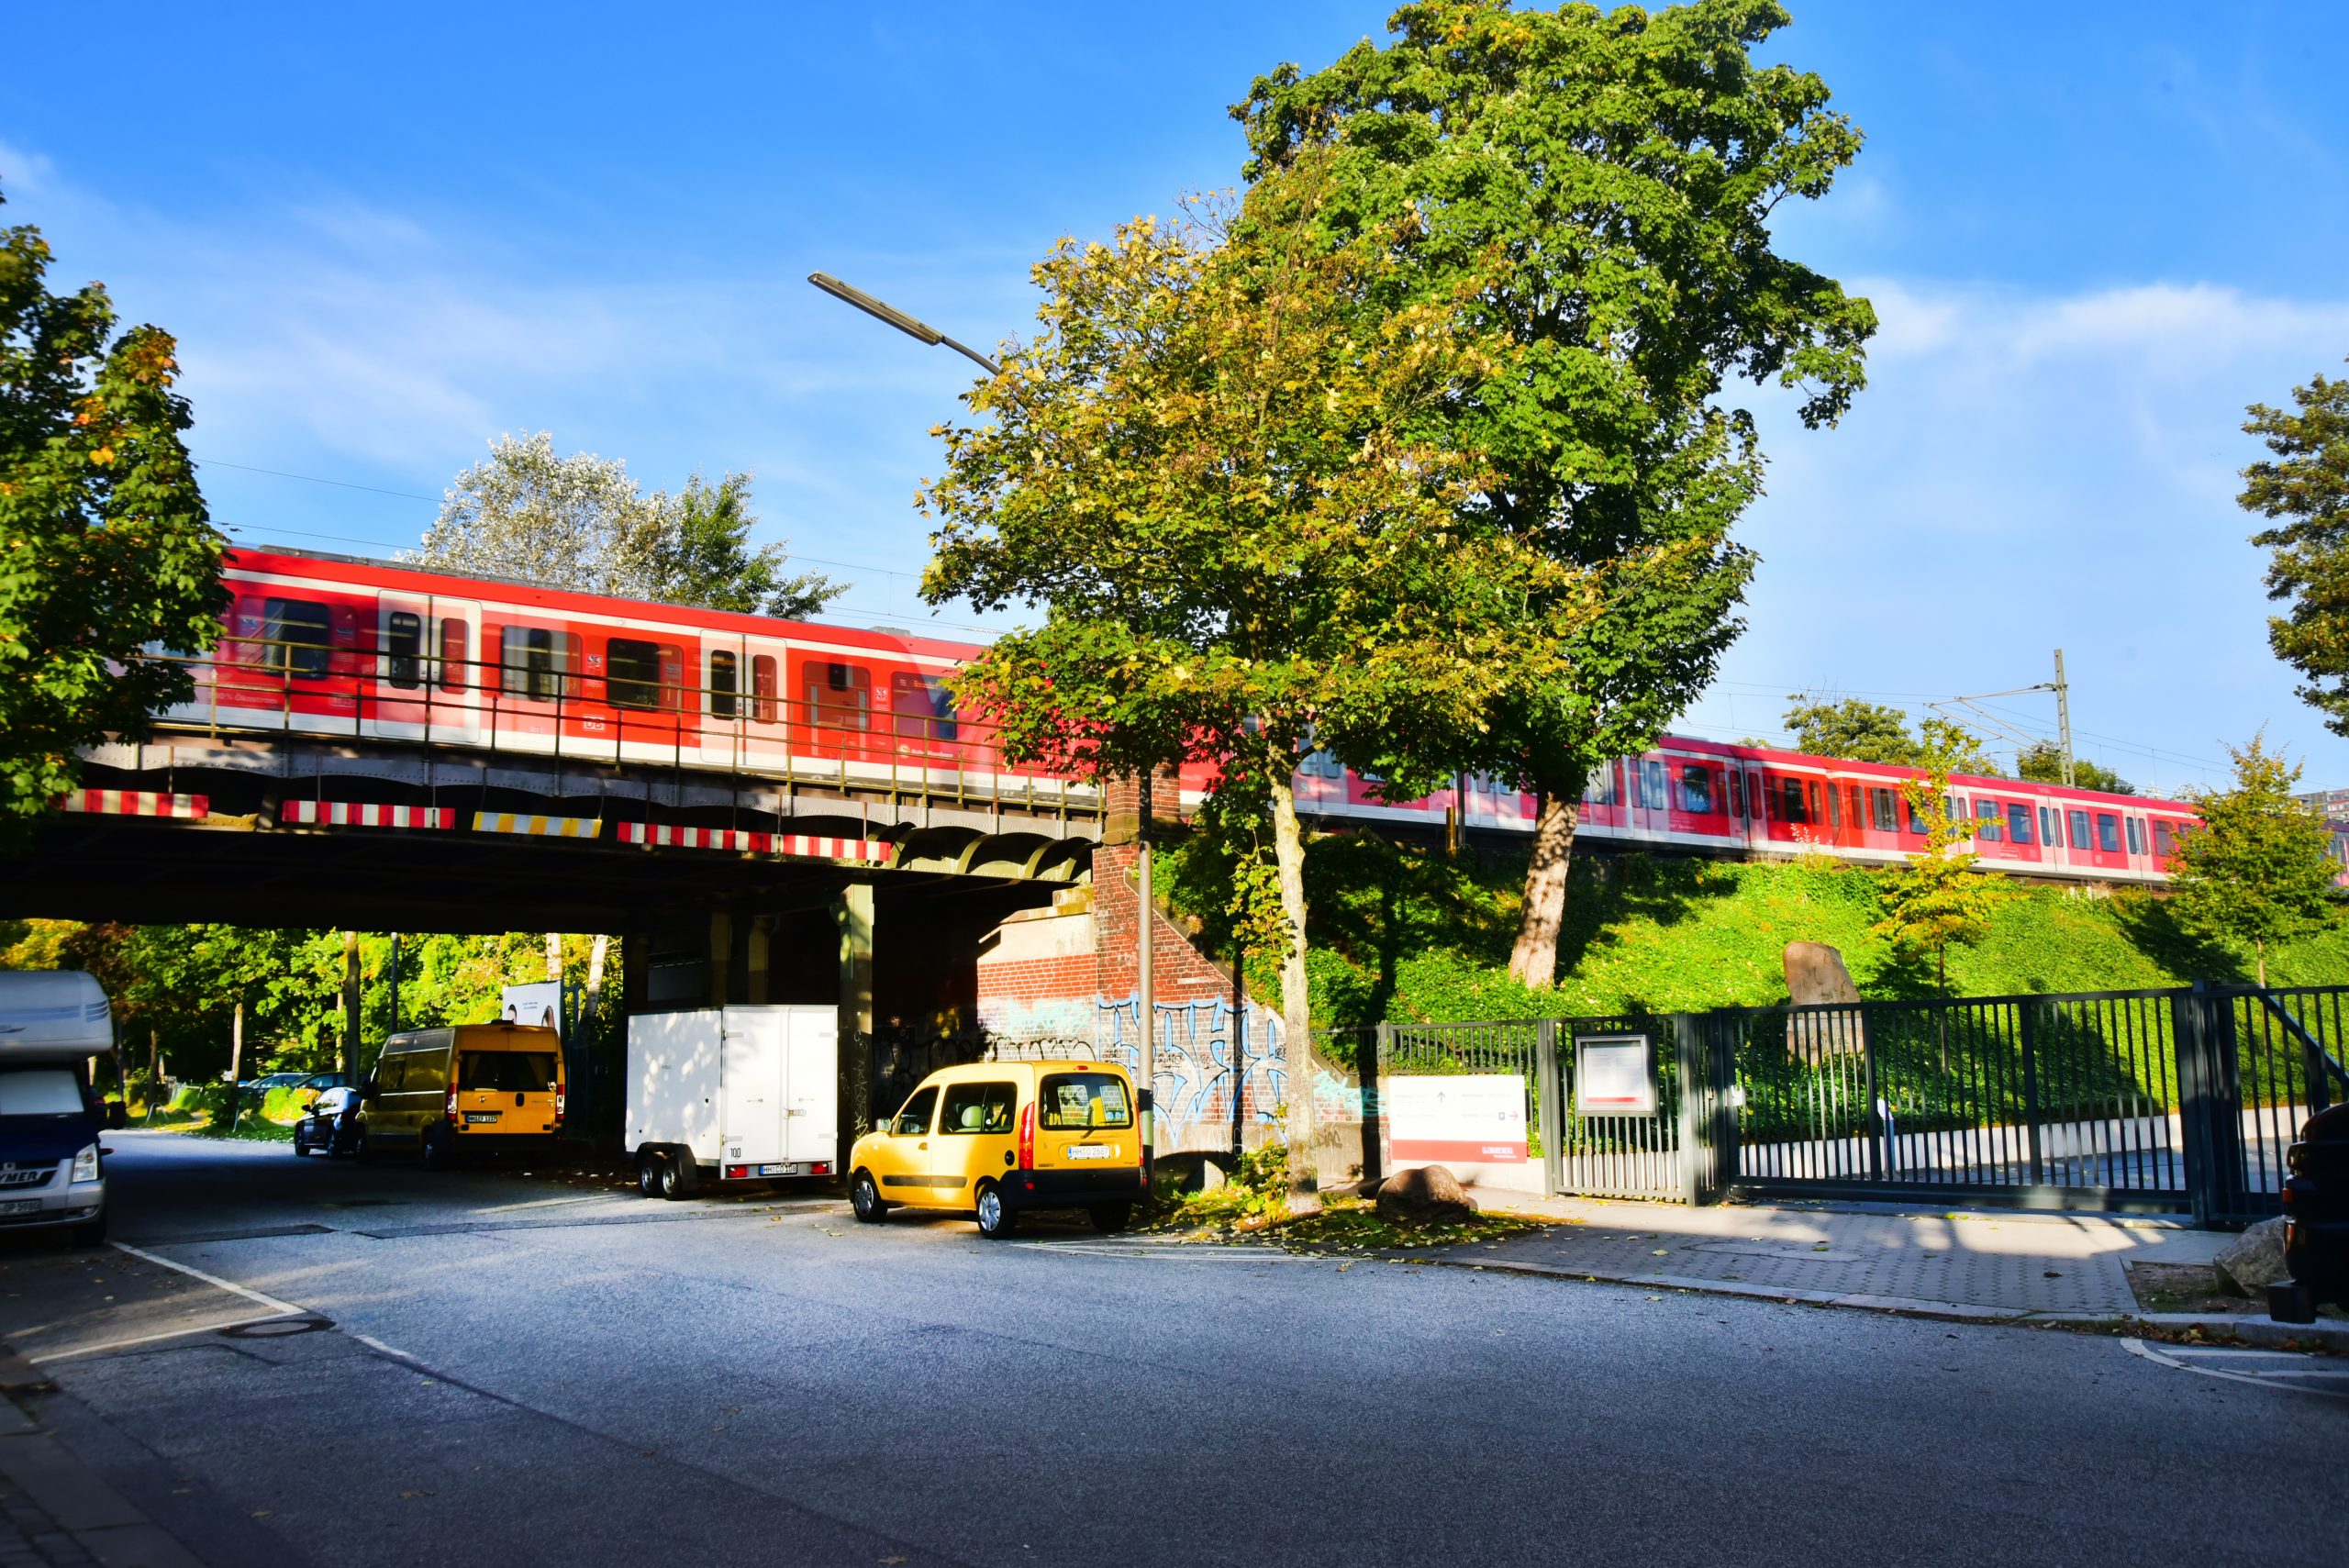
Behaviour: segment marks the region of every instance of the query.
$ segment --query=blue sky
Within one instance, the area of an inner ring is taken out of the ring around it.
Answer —
[[[1026,267],[1062,233],[1087,235],[1236,178],[1240,141],[1223,109],[1281,60],[1314,66],[1385,27],[1379,5],[701,6],[688,13],[643,6],[112,6],[102,59],[71,8],[46,6],[11,22],[10,55],[78,64],[0,73],[0,192],[56,246],[59,284],[104,278],[125,315],[179,333],[214,515],[246,538],[374,554],[414,542],[450,478],[500,432],[551,429],[560,447],[623,457],[648,486],[675,487],[691,471],[753,470],[768,532],[852,584],[841,619],[964,632],[983,623],[964,606],[930,615],[912,595],[928,533],[910,504],[966,380],[962,361],[900,338],[807,288],[809,270],[832,271],[977,344],[1022,330],[1035,305]],[[1800,0],[1770,53],[1821,72],[1870,139],[1834,195],[1782,219],[1786,248],[1876,300],[1885,320],[1866,392],[1839,429],[1805,433],[1774,394],[1738,393],[1764,421],[1773,485],[1743,530],[1764,557],[1742,643],[1681,728],[1721,737],[1772,733],[1789,690],[1862,694],[1903,705],[2045,680],[2053,647],[2066,649],[2083,751],[2157,788],[2215,780],[2222,746],[2260,728],[2310,763],[2308,784],[2349,785],[2349,742],[2327,736],[2266,649],[2260,556],[2232,500],[2235,471],[2257,455],[2241,414],[2349,356],[2349,6],[2143,3],[1937,6]],[[2002,703],[2032,729],[2053,728],[2049,699]]]

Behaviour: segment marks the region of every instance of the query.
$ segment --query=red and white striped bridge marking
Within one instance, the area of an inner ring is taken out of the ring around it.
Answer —
[[[86,789],[69,793],[58,801],[61,810],[76,813],[133,816],[185,820],[204,819],[208,817],[208,797],[201,795],[103,789]]]
[[[399,829],[451,829],[455,824],[454,809],[314,800],[286,800],[282,806],[282,820],[290,824],[361,827]]]
[[[616,825],[620,841],[651,846],[716,850],[728,851],[884,862],[893,854],[895,846],[885,840],[627,822]]]

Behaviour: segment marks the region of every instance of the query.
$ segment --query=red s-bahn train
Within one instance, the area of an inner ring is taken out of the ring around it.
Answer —
[[[1027,784],[1081,797],[1093,792],[1001,758],[990,733],[956,711],[943,683],[975,645],[618,599],[292,550],[232,550],[223,573],[232,596],[219,649],[197,662],[195,699],[161,717],[181,724],[409,740],[780,777],[815,767],[847,783],[984,781],[984,793]],[[1745,857],[1820,851],[1852,862],[1894,862],[1924,841],[1902,789],[1916,771],[1669,736],[1643,754],[1609,763],[1586,790],[1579,836],[1597,844]],[[2189,805],[2014,780],[1957,776],[1949,786],[1954,806],[1977,823],[1975,846],[1985,866],[2035,877],[2143,884],[2165,881],[2177,836],[2199,821]],[[1304,759],[1297,777],[1299,807],[1331,826],[1355,822],[1440,828],[1451,810],[1471,829],[1531,833],[1534,799],[1481,778],[1406,805],[1378,801],[1374,784],[1319,752]],[[1191,767],[1181,777],[1186,804],[1205,793],[1209,773]]]

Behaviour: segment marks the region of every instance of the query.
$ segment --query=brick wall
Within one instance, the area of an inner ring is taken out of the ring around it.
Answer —
[[[1137,926],[1141,903],[1132,879],[1137,850],[1130,843],[1097,847],[1093,857],[1094,911],[1097,934],[1097,986],[1100,995],[1121,998],[1134,995],[1139,985]],[[1230,976],[1195,949],[1186,934],[1159,911],[1152,910],[1151,921],[1155,1001],[1180,1003],[1230,996]]]

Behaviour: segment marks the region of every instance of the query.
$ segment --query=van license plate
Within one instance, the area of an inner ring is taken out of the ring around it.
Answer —
[[[757,1173],[762,1176],[785,1176],[799,1174],[799,1167],[795,1163],[766,1163],[759,1166]]]
[[[1103,1160],[1114,1157],[1118,1151],[1116,1146],[1094,1145],[1072,1145],[1065,1151],[1067,1158],[1074,1160]]]
[[[467,1124],[493,1124],[501,1121],[502,1112],[469,1112],[464,1115]]]
[[[41,1206],[39,1199],[0,1201],[0,1215],[20,1215],[38,1211]]]

